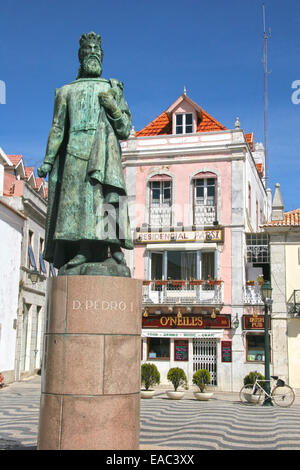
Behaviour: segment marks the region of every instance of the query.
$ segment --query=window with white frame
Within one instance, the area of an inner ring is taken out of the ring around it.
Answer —
[[[191,113],[185,113],[183,114],[176,114],[176,134],[184,134],[193,133],[193,114]]]
[[[193,200],[194,216],[194,225],[205,224],[212,224],[216,219],[216,178],[194,178],[193,183],[193,190],[194,196]]]
[[[150,216],[150,225],[159,226],[169,226],[171,223],[171,217],[172,195],[172,182],[171,178],[166,179],[156,180],[150,181],[150,208],[149,212]]]
[[[169,181],[154,181],[150,182],[151,200],[151,205],[166,205],[170,206],[171,204],[171,189],[172,184],[171,180],[167,180]]]
[[[200,279],[207,280],[215,277],[215,251],[209,252],[196,250],[192,251],[183,251],[167,250],[165,251],[151,253],[151,280],[158,280],[162,279],[169,280],[189,280]]]

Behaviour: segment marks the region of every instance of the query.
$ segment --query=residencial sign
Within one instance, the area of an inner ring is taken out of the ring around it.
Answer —
[[[223,242],[223,229],[219,229],[215,230],[188,231],[160,232],[136,232],[136,243],[150,243],[157,242],[161,243],[166,242],[192,242],[215,243],[219,243]]]

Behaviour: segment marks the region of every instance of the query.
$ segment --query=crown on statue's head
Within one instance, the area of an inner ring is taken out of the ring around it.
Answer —
[[[83,33],[79,41],[80,47],[84,47],[84,45],[90,42],[92,42],[97,43],[100,47],[101,49],[101,36],[93,32],[87,33],[89,34]]]

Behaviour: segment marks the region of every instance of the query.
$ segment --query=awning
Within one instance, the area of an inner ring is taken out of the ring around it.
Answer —
[[[170,329],[142,329],[141,337],[176,338],[199,338],[208,339],[213,338],[220,339],[223,337],[224,329],[216,330],[212,330],[214,329],[208,330],[209,329],[199,331],[194,329],[192,330],[186,330],[182,329],[178,330]]]

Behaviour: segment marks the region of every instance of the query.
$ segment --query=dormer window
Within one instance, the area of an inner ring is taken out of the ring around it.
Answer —
[[[191,113],[186,113],[184,114],[176,114],[176,134],[184,134],[193,133],[193,114]]]

